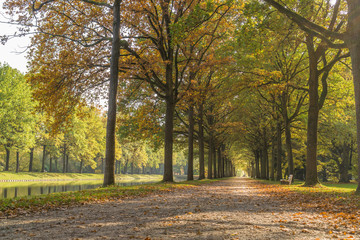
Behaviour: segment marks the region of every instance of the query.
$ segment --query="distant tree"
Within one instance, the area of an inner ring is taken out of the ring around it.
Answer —
[[[337,67],[331,77],[331,83],[329,86],[329,93],[328,100],[329,104],[324,106],[323,112],[320,117],[319,128],[320,154],[325,161],[321,164],[322,169],[323,178],[326,179],[326,171],[328,171],[334,175],[341,182],[345,183],[351,181],[352,159],[355,154],[354,147],[356,140],[356,127],[354,103],[354,97],[353,88],[351,84],[349,73],[345,67]]]
[[[9,170],[10,151],[13,149],[17,152],[22,151],[26,151],[35,144],[35,136],[33,132],[35,124],[35,113],[34,115],[35,102],[32,97],[32,94],[30,86],[26,81],[23,75],[17,70],[12,68],[6,64],[0,64],[0,144],[4,146],[6,151],[5,171]],[[17,165],[17,171],[19,165]]]
[[[67,157],[73,160],[79,164],[79,168],[78,172],[82,173],[84,167],[88,166],[93,169],[95,169],[97,165],[96,161],[94,160],[98,154],[102,154],[105,150],[105,127],[102,120],[100,111],[93,107],[78,107],[76,113],[72,115],[72,118],[68,126],[64,130],[64,140],[66,143],[66,147]]]

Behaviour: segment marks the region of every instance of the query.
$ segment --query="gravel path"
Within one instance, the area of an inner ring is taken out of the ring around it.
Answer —
[[[335,239],[329,233],[329,224],[317,213],[277,200],[262,191],[261,187],[252,180],[241,178],[235,178],[197,187],[158,194],[153,194],[145,197],[98,204],[92,204],[61,210],[52,211],[40,214],[0,220],[0,239],[148,239],[249,239]],[[339,236],[343,238],[347,236]]]

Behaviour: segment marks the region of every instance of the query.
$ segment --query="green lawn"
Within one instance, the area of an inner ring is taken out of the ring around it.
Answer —
[[[143,196],[153,192],[170,191],[175,189],[193,187],[197,185],[210,183],[219,180],[211,180],[206,179],[202,180],[198,180],[175,183],[158,183],[124,187],[119,187],[115,186],[104,188],[99,188],[95,189],[70,192],[54,193],[44,195],[29,197],[23,197],[12,199],[0,199],[0,216],[9,216],[23,214],[27,212],[38,212],[43,210],[54,209],[60,207],[76,206],[77,205],[93,202],[99,202],[119,199],[131,196]]]
[[[329,188],[337,190],[338,189],[344,191],[355,191],[357,187],[357,183],[323,183],[321,184]]]
[[[357,183],[354,182],[350,183],[334,183],[330,182],[322,183],[319,185],[315,187],[303,187],[304,181],[300,181],[296,180],[293,184],[289,185],[281,185],[287,188],[305,193],[308,192],[340,192],[338,193],[345,192],[353,192],[355,191],[357,187]],[[270,184],[280,185],[280,182],[276,181],[262,180],[258,180],[265,183]]]
[[[11,172],[0,172],[0,180],[57,180],[103,180],[103,174],[95,174],[85,173],[81,174],[77,173],[41,173],[35,172],[37,173],[21,172],[17,173]],[[132,174],[134,175],[128,174],[122,174],[120,175],[116,175],[116,179],[127,180],[141,179],[152,180],[160,180],[162,176],[160,175],[154,175]]]

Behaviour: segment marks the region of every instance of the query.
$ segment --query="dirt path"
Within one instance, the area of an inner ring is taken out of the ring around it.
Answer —
[[[80,207],[54,211],[35,215],[0,220],[0,239],[153,239],[273,239],[329,239],[335,236],[329,234],[329,224],[317,213],[304,210],[283,201],[276,200],[263,192],[259,186],[249,179],[236,178],[198,187],[153,195],[145,197],[101,204],[93,204]],[[349,236],[342,235],[337,237],[343,239]],[[338,229],[340,234],[343,229]],[[360,237],[352,234],[355,238]]]

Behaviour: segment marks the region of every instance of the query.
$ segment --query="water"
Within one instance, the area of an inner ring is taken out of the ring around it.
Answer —
[[[0,183],[0,184],[6,186],[0,186],[0,199],[11,198],[26,196],[33,196],[37,195],[48,194],[57,192],[78,191],[88,189],[94,189],[102,186],[102,181],[75,181],[71,182],[33,182],[29,183],[19,182],[9,184],[5,183]],[[160,181],[160,180],[157,181],[136,180],[132,181],[127,181],[122,182],[120,181],[115,184],[121,186],[128,186],[144,184],[152,183]]]
[[[102,186],[102,180],[94,181],[84,181],[75,181],[59,182],[55,181],[51,182],[12,182],[10,183],[6,182],[0,183],[0,199],[20,197],[27,196],[31,196],[61,192],[74,191],[78,191],[88,189],[94,189]],[[115,185],[122,186],[128,186],[146,184],[153,183],[161,181],[161,176],[159,179],[155,178],[148,180],[145,179],[123,180],[124,181],[118,180]],[[174,176],[175,181],[185,181],[187,177],[183,175],[181,176]]]

